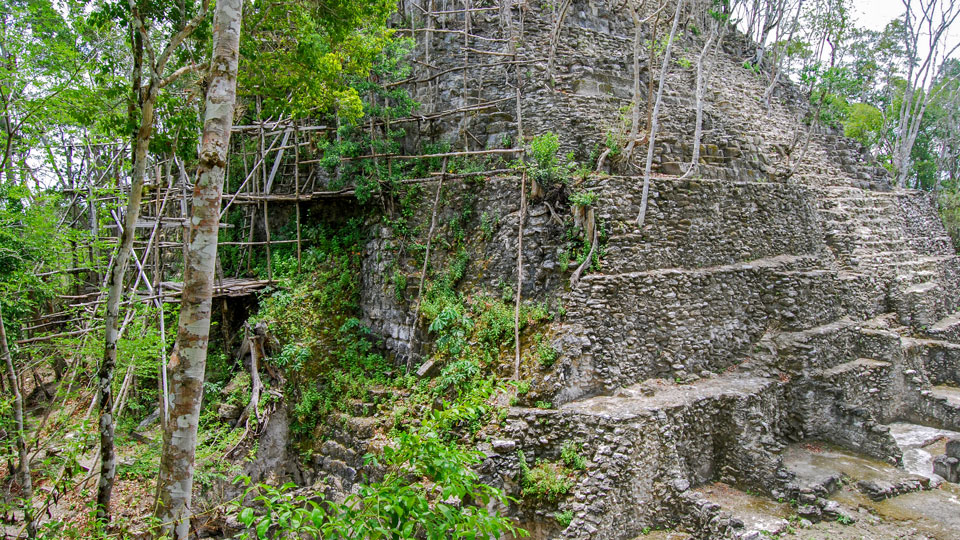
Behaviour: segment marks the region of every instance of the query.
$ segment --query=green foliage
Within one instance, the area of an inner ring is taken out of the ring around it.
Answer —
[[[399,303],[403,303],[405,299],[405,293],[407,286],[407,276],[398,270],[395,270],[392,276],[392,280],[394,285],[394,299]]]
[[[390,366],[378,352],[368,330],[356,318],[360,287],[362,224],[358,219],[337,228],[324,225],[306,229],[303,235],[310,247],[304,253],[304,267],[314,270],[288,279],[286,289],[272,292],[262,300],[260,312],[253,320],[266,322],[271,334],[284,346],[274,363],[284,368],[287,378],[286,396],[293,399],[291,429],[298,436],[308,435],[326,414],[344,408],[348,400],[362,398],[370,384],[385,384]]]
[[[559,137],[552,132],[546,132],[533,138],[529,147],[529,153],[533,160],[533,166],[530,171],[531,177],[545,188],[549,188],[558,184],[567,182],[572,171],[576,166],[572,153],[563,157],[559,156]]]
[[[464,359],[452,363],[446,366],[442,371],[436,382],[435,391],[441,393],[451,387],[461,391],[465,389],[468,384],[472,383],[475,377],[480,374],[480,367],[474,360],[468,359]]]
[[[960,190],[955,186],[950,186],[941,192],[938,201],[938,207],[941,218],[948,233],[952,238],[955,248],[960,249]]]
[[[512,346],[514,338],[514,306],[509,303],[511,299],[499,299],[487,294],[479,294],[465,299],[446,286],[455,277],[462,275],[462,269],[454,267],[441,281],[431,283],[425,295],[420,312],[429,323],[429,330],[435,338],[438,359],[471,359],[480,366],[490,366],[499,356],[502,348]],[[545,304],[534,304],[526,302],[521,304],[520,317],[520,329],[549,320],[551,316]]]
[[[527,465],[524,453],[518,449],[517,454],[519,460],[522,491],[523,496],[554,502],[566,495],[574,485],[571,472],[562,465],[538,459],[532,468]]]
[[[559,150],[559,138],[555,133],[547,132],[533,138],[530,145],[531,154],[535,164],[539,169],[546,170],[553,168],[557,165],[557,157],[556,155]]]
[[[559,524],[561,528],[565,529],[570,525],[573,519],[574,515],[572,510],[568,510],[561,512],[555,512],[553,516]]]
[[[21,337],[20,330],[21,322],[40,306],[65,290],[70,281],[43,279],[37,272],[38,268],[64,268],[70,265],[69,251],[64,249],[75,235],[57,226],[59,208],[61,200],[60,196],[34,192],[25,184],[17,185],[12,182],[0,184],[0,303],[8,336],[11,342]]]
[[[570,267],[571,253],[567,250],[562,250],[558,257],[558,265],[561,272],[567,272]]]
[[[393,538],[401,539],[498,538],[506,535],[527,536],[527,532],[518,528],[506,517],[487,511],[486,506],[493,501],[506,506],[511,500],[502,491],[482,483],[472,468],[482,460],[482,454],[445,441],[438,431],[436,417],[425,420],[416,430],[397,432],[380,457],[366,456],[369,463],[386,468],[382,480],[360,486],[359,490],[340,503],[312,494],[296,493],[293,483],[276,488],[261,484],[250,486],[250,479],[243,479],[255,505],[244,507],[235,505],[239,520],[248,528],[248,538],[342,538],[346,539]],[[462,505],[451,501],[464,501]]]
[[[493,236],[493,223],[490,217],[487,212],[483,212],[481,216],[480,224],[480,228],[482,235],[482,239],[485,241],[490,241]]]
[[[535,352],[538,363],[545,368],[551,368],[559,356],[559,352],[555,350],[551,344],[545,340],[542,334],[537,334],[534,336]]]
[[[352,79],[365,77],[372,69],[376,56],[387,47],[391,39],[386,27],[386,18],[393,5],[385,0],[368,2],[340,1],[330,3],[292,2],[280,4],[267,4],[256,10],[245,10],[244,32],[241,37],[241,64],[238,86],[242,96],[255,96],[262,101],[262,116],[275,118],[286,114],[301,117],[332,107],[345,119],[357,119],[363,115],[363,107],[358,89],[350,84]]]
[[[571,267],[578,267],[584,262],[592,247],[591,239],[586,236],[581,229],[574,227],[573,219],[568,217],[565,222],[566,230],[566,245],[557,258],[561,270],[565,271]],[[601,268],[601,261],[605,254],[605,247],[608,240],[608,234],[605,221],[599,217],[596,221],[598,240],[597,249],[593,251],[592,259],[589,266],[589,270],[596,271]]]
[[[855,139],[868,148],[872,147],[879,142],[880,135],[883,128],[883,115],[881,111],[872,105],[864,103],[855,103],[850,105],[843,124],[845,136]]]
[[[582,450],[582,444],[567,441],[561,448],[561,460],[566,466],[576,470],[582,470],[586,468],[586,460],[580,453]]]
[[[596,203],[599,197],[595,192],[589,190],[587,191],[578,191],[570,195],[570,203],[575,206],[588,207]]]

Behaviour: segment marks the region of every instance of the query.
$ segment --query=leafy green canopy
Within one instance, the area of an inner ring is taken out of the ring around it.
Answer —
[[[57,217],[59,197],[32,193],[27,187],[0,183],[0,302],[10,338],[19,337],[19,323],[62,290],[66,281],[55,276],[41,274],[38,269],[46,267],[65,267],[68,255],[66,251],[67,238],[59,230]]]
[[[244,32],[241,41],[240,93],[243,97],[261,99],[261,118],[276,118],[283,115],[299,118],[318,115],[334,107],[345,119],[356,119],[362,115],[363,106],[358,91],[349,84],[351,78],[364,77],[369,73],[377,55],[390,41],[391,33],[386,27],[386,18],[396,4],[388,0],[359,1],[355,0],[299,0],[281,3],[254,1],[244,23]]]

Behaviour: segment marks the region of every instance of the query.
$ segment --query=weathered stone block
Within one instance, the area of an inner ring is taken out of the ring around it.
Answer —
[[[949,440],[946,444],[946,455],[949,457],[960,459],[960,438],[956,438]]]
[[[957,483],[960,479],[960,459],[944,455],[942,456],[938,456],[934,459],[933,468],[934,473],[942,477],[948,482]]]

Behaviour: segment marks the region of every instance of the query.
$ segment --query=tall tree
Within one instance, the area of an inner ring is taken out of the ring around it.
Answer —
[[[129,0],[129,16],[134,32],[132,43],[135,65],[132,77],[134,102],[139,103],[140,123],[134,138],[134,152],[128,201],[117,254],[111,271],[106,303],[104,356],[97,374],[101,465],[97,496],[97,518],[102,521],[109,519],[109,507],[116,471],[112,385],[117,359],[118,326],[119,310],[125,275],[132,253],[136,227],[139,217],[149,148],[154,126],[156,104],[161,90],[184,75],[198,70],[201,66],[197,64],[188,64],[164,76],[174,53],[205,19],[208,5],[206,0],[193,18],[183,23],[158,55],[153,45],[142,5],[134,0]],[[141,46],[147,57],[145,61],[146,84],[141,86],[141,69],[135,64],[142,53]]]
[[[0,313],[0,355],[2,355],[9,386],[14,396],[13,408],[16,434],[16,444],[19,455],[18,467],[21,479],[20,485],[24,516],[24,520],[27,525],[27,532],[28,538],[34,538],[36,534],[36,529],[33,517],[33,492],[31,474],[31,468],[24,424],[24,417],[23,398],[19,386],[19,379],[10,354],[2,313]]]
[[[715,65],[715,58],[730,27],[730,14],[739,6],[740,0],[713,0],[712,5],[708,5],[704,19],[710,30],[697,61],[697,70],[695,96],[696,102],[695,123],[691,163],[682,177],[686,178],[695,175],[699,171],[700,148],[703,132],[703,119],[705,96]],[[709,56],[714,56],[714,62],[708,65]]]
[[[648,202],[650,178],[654,152],[656,136],[659,124],[658,119],[659,111],[662,103],[663,93],[669,71],[672,48],[685,0],[677,0],[676,10],[664,54],[664,58],[661,68],[659,85],[649,127],[647,154],[645,163],[641,203],[636,225],[642,228],[645,220]]]
[[[165,425],[163,450],[158,481],[156,517],[160,520],[163,533],[178,539],[187,539],[189,534],[194,465],[211,317],[222,191],[235,105],[243,0],[218,0],[215,11],[209,81],[205,104],[205,119],[199,158],[199,179],[194,188],[189,229],[189,245],[184,268],[184,280],[177,340],[179,353],[178,361],[170,363],[173,404],[170,417]]]
[[[907,55],[906,89],[903,103],[900,108],[898,126],[894,143],[893,163],[897,172],[897,182],[900,187],[906,187],[911,171],[911,155],[922,125],[924,115],[929,105],[939,95],[939,90],[928,91],[928,86],[937,74],[943,62],[960,47],[960,41],[951,46],[947,43],[949,29],[960,15],[960,2],[956,0],[902,0],[905,8],[904,21],[904,43]]]

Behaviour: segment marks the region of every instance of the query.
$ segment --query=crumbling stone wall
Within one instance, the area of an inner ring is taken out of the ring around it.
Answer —
[[[728,533],[731,525],[711,504],[689,498],[689,487],[718,480],[772,494],[792,493],[790,475],[779,466],[779,453],[787,442],[822,440],[896,463],[902,456],[886,425],[897,419],[960,430],[960,406],[936,392],[936,385],[960,383],[957,366],[960,337],[960,265],[928,194],[891,190],[884,173],[852,142],[828,131],[814,133],[808,155],[788,180],[778,175],[805,110],[792,86],[784,84],[769,111],[760,102],[764,82],[742,68],[739,53],[749,47],[735,38],[724,47],[708,100],[702,179],[676,179],[692,150],[692,72],[678,68],[669,77],[663,135],[656,140],[656,168],[645,225],[636,225],[643,179],[630,176],[596,176],[569,189],[595,191],[594,213],[605,237],[600,268],[573,285],[558,263],[567,233],[570,207],[561,201],[532,198],[523,231],[524,298],[560,300],[567,312],[548,333],[560,356],[552,368],[523,367],[533,386],[523,402],[550,401],[556,410],[513,408],[484,469],[485,476],[518,494],[517,448],[532,458],[556,459],[564,442],[581,442],[589,462],[572,495],[558,506],[575,512],[571,526],[560,532],[545,505],[522,504],[518,515],[544,538],[632,538],[644,528],[678,519],[697,526],[705,539]],[[407,124],[411,147],[426,139],[452,140],[469,149],[503,145],[517,135],[515,88],[519,70],[524,133],[560,132],[562,145],[582,158],[616,125],[632,91],[632,23],[607,0],[575,0],[562,30],[554,86],[546,81],[546,59],[553,23],[548,13],[526,3],[509,3],[514,8],[474,12],[471,32],[491,39],[474,41],[471,46],[510,55],[508,19],[519,36],[516,64],[479,67],[496,59],[471,53],[463,71],[462,35],[437,32],[430,43],[432,71],[418,67],[418,76],[451,71],[413,89],[426,115],[421,121]],[[470,261],[460,288],[465,292],[514,287],[520,198],[518,178],[489,178],[479,183],[450,182],[439,214],[437,238],[449,235],[454,222],[468,229]],[[362,304],[366,322],[385,338],[386,349],[404,359],[411,332],[429,348],[429,336],[410,319],[420,271],[413,256],[396,252],[399,241],[390,227],[371,222],[371,239],[365,251]],[[492,102],[465,115],[428,116],[445,110]],[[432,207],[418,206],[412,221],[428,228]],[[409,277],[399,300],[391,278],[395,271]],[[450,253],[437,249],[430,264],[440,268]],[[696,38],[686,35],[680,44],[697,51]],[[438,27],[460,28],[463,20],[449,19]],[[422,53],[426,31],[417,33]],[[480,230],[485,214],[490,232]]]
[[[420,121],[405,123],[411,147],[421,140],[445,139],[469,149],[509,146],[518,139],[516,87],[520,88],[523,138],[550,131],[561,134],[564,151],[574,151],[580,159],[586,159],[597,145],[603,146],[607,133],[622,133],[633,101],[633,21],[621,3],[614,0],[573,0],[559,29],[552,81],[549,72],[552,37],[557,26],[555,6],[549,3],[497,1],[492,8],[470,12],[470,40],[457,33],[467,25],[462,12],[435,16],[437,32],[428,32],[426,21],[418,21],[416,77],[427,82],[410,85],[411,96],[422,104]],[[735,32],[729,35],[707,94],[701,155],[702,177],[749,181],[773,179],[794,144],[793,126],[800,126],[809,106],[790,81],[782,83],[769,110],[757,99],[765,90],[765,81],[743,67],[743,60],[755,54],[755,48]],[[691,160],[695,107],[691,89],[695,86],[696,69],[676,64],[668,76],[653,170],[675,175]],[[838,178],[863,188],[889,189],[886,170],[864,160],[868,156],[858,144],[828,129],[821,129],[813,135],[806,159],[797,174]],[[681,27],[677,56],[693,60],[702,47],[702,36]],[[646,90],[651,71],[645,51],[640,51],[641,109],[646,110]],[[410,1],[410,13],[420,18],[428,8],[426,1]],[[640,38],[651,40],[651,23],[645,23]],[[636,166],[627,161],[618,168],[637,171]],[[443,114],[469,108],[468,114]],[[656,6],[643,6],[651,12]]]

